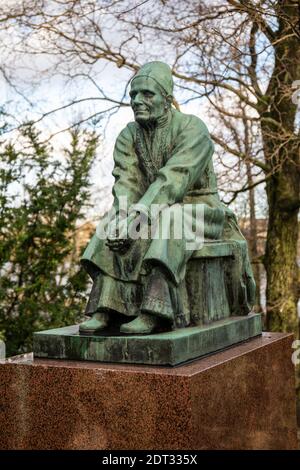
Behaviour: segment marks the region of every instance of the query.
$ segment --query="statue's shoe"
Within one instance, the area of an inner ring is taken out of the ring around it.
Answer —
[[[82,333],[87,334],[91,334],[96,333],[104,329],[108,326],[108,314],[103,312],[95,313],[92,317],[79,325],[79,332]]]
[[[159,322],[157,318],[151,315],[146,314],[142,314],[130,322],[125,324],[121,325],[120,330],[121,333],[128,334],[149,334],[153,332],[156,328],[157,327]]]

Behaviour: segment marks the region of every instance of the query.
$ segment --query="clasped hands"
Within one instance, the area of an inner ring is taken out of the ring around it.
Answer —
[[[145,215],[137,212],[133,212],[123,219],[116,219],[111,222],[108,232],[106,244],[112,252],[118,252],[121,254],[125,253],[130,247],[134,240],[131,236],[133,228],[137,229],[136,228],[145,221]]]

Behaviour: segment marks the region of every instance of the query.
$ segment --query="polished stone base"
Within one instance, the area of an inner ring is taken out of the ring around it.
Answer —
[[[158,365],[170,365],[174,366],[225,348],[262,334],[261,314],[251,314],[247,316],[233,317],[214,322],[207,326],[190,327],[169,332],[149,335],[118,335],[86,336],[78,333],[78,326],[73,326],[39,332],[34,334],[34,357],[93,361]]]
[[[297,449],[294,370],[291,360],[293,335],[275,333],[265,334],[226,350],[178,367],[160,367],[118,364],[104,364],[88,362],[39,359],[32,360],[32,356],[13,359],[0,365],[0,449],[84,449],[127,450],[144,449],[148,450],[195,449]]]

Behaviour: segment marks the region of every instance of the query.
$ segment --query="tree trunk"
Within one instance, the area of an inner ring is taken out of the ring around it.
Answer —
[[[269,217],[265,259],[264,261],[267,277],[267,329],[271,331],[281,331],[294,332],[295,336],[299,338],[299,321],[297,313],[298,288],[296,254],[297,256],[298,223],[297,218],[298,210],[282,206],[282,198],[284,194],[282,187],[293,188],[293,174],[282,175],[278,174],[269,180],[267,187],[267,192],[269,204]],[[292,191],[290,191],[290,202],[292,202]]]
[[[300,40],[294,32],[299,31],[298,20],[298,2],[294,1],[287,2],[279,0],[277,6],[279,28],[276,34],[276,43],[274,47],[275,63],[268,89],[265,96],[266,107],[261,116],[261,123],[265,157],[266,161],[272,170],[272,176],[268,179],[266,187],[269,207],[269,216],[265,258],[264,262],[267,276],[267,328],[272,331],[283,331],[294,332],[295,337],[299,338],[299,321],[297,313],[297,303],[299,291],[298,284],[298,270],[296,260],[297,255],[298,221],[300,181],[299,163],[300,149],[300,136],[295,127],[295,120],[297,108],[296,104],[292,102],[293,83],[300,75]]]
[[[249,249],[251,258],[253,273],[256,285],[256,300],[254,308],[255,311],[260,312],[262,311],[260,295],[260,264],[258,258],[257,233],[257,223],[255,205],[255,191],[253,187],[249,191],[250,222],[249,241]],[[251,168],[251,164],[248,162],[246,162],[247,182],[248,186],[251,187],[253,183],[252,173]]]

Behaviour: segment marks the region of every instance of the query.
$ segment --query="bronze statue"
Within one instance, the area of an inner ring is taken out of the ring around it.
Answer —
[[[218,256],[218,243],[222,240],[230,240],[235,243],[237,256],[230,268],[226,268],[227,287],[223,287],[228,295],[231,314],[248,314],[254,302],[255,287],[245,241],[239,230],[233,213],[222,204],[219,197],[212,159],[214,147],[205,124],[196,116],[184,114],[177,109],[173,96],[173,82],[171,70],[164,62],[150,62],[141,67],[131,81],[130,97],[135,120],[127,125],[118,136],[114,151],[114,172],[115,182],[113,188],[115,221],[119,223],[119,236],[108,235],[106,240],[95,234],[84,252],[81,263],[93,279],[93,286],[85,313],[91,317],[80,325],[79,330],[81,334],[95,334],[108,329],[113,324],[120,324],[120,332],[124,334],[145,334],[184,327],[197,323],[190,311],[190,301],[193,293],[189,292],[186,280],[187,267],[198,248],[187,250],[188,237],[185,233],[180,239],[174,236],[176,214],[189,205],[192,209],[191,224],[197,223],[196,206],[202,206],[202,230],[205,244],[211,243]],[[151,228],[155,236],[135,238],[127,237],[127,232],[142,226]],[[171,237],[161,237],[155,230],[155,222],[163,222],[169,225]],[[149,219],[151,208],[157,205],[162,207],[155,221]],[[129,212],[124,214],[120,200],[126,196]]]

